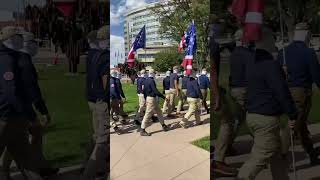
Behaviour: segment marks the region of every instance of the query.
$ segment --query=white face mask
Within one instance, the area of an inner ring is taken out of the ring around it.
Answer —
[[[23,45],[24,47],[20,50],[23,52],[25,52],[32,56],[35,56],[38,52],[38,46],[36,42],[34,41],[26,41],[28,42],[24,42]]]
[[[110,45],[109,40],[105,40],[103,41],[99,41],[99,48],[103,50],[111,48],[110,47]]]
[[[155,73],[151,73],[150,72],[149,77],[154,78],[155,77]]]
[[[16,35],[4,41],[3,42],[4,45],[8,48],[13,50],[18,51],[22,48],[23,48],[23,40],[22,36],[18,35]]]
[[[207,71],[202,71],[202,75],[206,75],[207,73]]]
[[[178,73],[180,72],[176,69],[172,71],[174,72],[172,73]]]

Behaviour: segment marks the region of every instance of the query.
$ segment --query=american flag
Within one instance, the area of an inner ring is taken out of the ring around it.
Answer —
[[[192,73],[192,66],[193,56],[196,51],[197,47],[196,38],[196,27],[194,22],[194,20],[188,30],[187,35],[186,43],[187,45],[187,49],[185,57],[183,61],[182,65],[185,69],[188,76],[189,75]]]
[[[136,37],[135,41],[133,42],[132,47],[128,54],[128,58],[127,62],[129,67],[132,68],[134,67],[135,53],[138,50],[136,49],[145,48],[146,44],[146,32],[145,25],[144,25]]]
[[[178,46],[178,52],[181,53],[183,49],[185,49],[187,45],[186,41],[187,37],[187,33],[185,32]]]

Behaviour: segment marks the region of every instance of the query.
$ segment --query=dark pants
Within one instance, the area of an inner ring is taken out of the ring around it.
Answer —
[[[0,119],[0,155],[1,157],[6,147],[9,153],[10,153],[20,169],[23,170],[27,177],[31,180],[36,180],[41,178],[38,174],[38,169],[33,162],[33,156],[31,147],[28,138],[28,132],[29,122],[24,119],[26,118],[9,118],[4,121]]]
[[[39,122],[34,122],[32,126],[30,127],[29,131],[31,138],[31,142],[30,146],[32,154],[33,159],[32,161],[38,169],[47,168],[51,168],[50,163],[46,160],[44,155],[43,152],[43,127],[40,126],[40,123],[38,119],[37,121]],[[3,162],[3,166],[5,173],[9,174],[10,172],[10,166],[13,160],[13,158],[11,154],[6,150],[4,155]]]

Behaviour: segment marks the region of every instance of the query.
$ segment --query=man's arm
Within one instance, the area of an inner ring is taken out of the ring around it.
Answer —
[[[151,83],[151,88],[154,93],[155,91],[155,93],[157,96],[162,98],[165,99],[165,96],[159,92],[157,88],[156,87],[155,81],[153,81],[152,85]]]
[[[285,79],[285,74],[280,65],[278,61],[271,61],[273,62],[268,62],[268,64],[266,64],[265,73],[267,77],[266,79],[268,84],[272,89],[274,93],[276,98],[280,104],[282,108],[291,120],[296,120],[297,116],[297,110],[290,92],[287,83]]]
[[[23,83],[25,91],[27,94],[28,101],[32,102],[37,110],[43,115],[48,115],[48,110],[46,105],[43,99],[40,88],[38,82],[38,76],[35,68],[29,56],[24,55],[20,57],[18,64],[19,63],[20,70]]]

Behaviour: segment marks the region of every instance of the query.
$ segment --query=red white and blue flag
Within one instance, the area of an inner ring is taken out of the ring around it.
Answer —
[[[178,52],[181,53],[183,49],[184,50],[187,46],[186,40],[187,38],[187,33],[185,32],[178,46]]]
[[[188,28],[186,41],[187,47],[186,54],[184,59],[182,65],[186,71],[186,74],[189,75],[193,72],[192,71],[193,57],[195,53],[197,48],[196,37],[196,27],[194,21],[193,21],[189,28]]]
[[[132,47],[128,54],[128,58],[127,61],[129,68],[133,68],[134,66],[135,57],[135,53],[138,49],[143,48],[145,48],[146,44],[146,30],[145,25],[144,25],[138,34],[135,40],[132,45]]]

